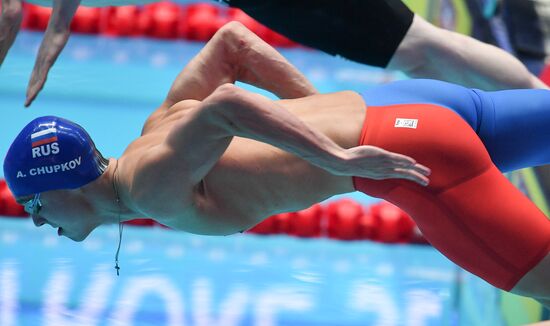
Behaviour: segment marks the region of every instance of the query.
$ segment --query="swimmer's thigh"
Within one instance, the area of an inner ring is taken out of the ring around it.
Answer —
[[[550,220],[524,195],[507,180],[493,164],[489,169],[438,192],[423,191],[420,187],[401,187],[393,191],[389,199],[410,213],[425,235],[434,246],[454,262],[499,288],[509,291],[548,254],[550,247]]]
[[[480,121],[479,135],[490,154],[493,161],[501,170],[505,172],[523,168],[550,164],[550,148],[549,144],[550,134],[550,91],[535,89],[518,89],[491,92],[475,91],[479,96],[481,103],[480,110],[481,114]]]

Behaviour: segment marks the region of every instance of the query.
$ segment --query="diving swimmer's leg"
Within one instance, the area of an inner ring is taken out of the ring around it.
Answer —
[[[517,59],[500,48],[481,42],[473,38],[458,33],[434,26],[416,14],[411,26],[388,65],[389,69],[401,70],[411,77],[416,78],[430,78],[448,81],[454,83],[486,90],[492,90],[516,88],[548,88],[543,82],[529,72],[525,66]]]
[[[550,91],[544,90],[537,90],[519,89],[491,92],[475,91],[480,97],[482,103],[481,107],[482,115],[480,137],[490,153],[492,159],[503,172],[525,168],[550,164]]]
[[[520,295],[526,295],[531,296],[537,300],[547,308],[550,309],[550,254],[548,254],[540,263],[527,273],[524,276],[514,287],[510,292]]]
[[[453,111],[441,106],[430,104],[398,104],[389,106],[368,106],[366,121],[359,144],[376,146],[412,157],[431,168],[430,185],[424,187],[401,180],[377,180],[354,178],[355,188],[367,194],[388,200],[409,213],[430,243],[447,257],[465,269],[501,289],[532,297],[542,302],[550,298],[550,285],[547,281],[550,268],[550,220],[496,168],[483,143],[468,123]],[[416,120],[414,128],[401,128],[394,123],[400,119]]]

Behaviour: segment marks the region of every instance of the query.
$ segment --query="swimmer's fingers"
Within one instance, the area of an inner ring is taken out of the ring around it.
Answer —
[[[417,183],[423,186],[427,186],[429,183],[429,178],[424,174],[420,172],[416,169],[414,167],[410,169],[398,168],[394,169],[395,174],[394,177],[406,179]]]
[[[44,85],[46,80],[49,67],[44,72],[42,68],[38,68],[39,64],[37,61],[33,70],[27,89],[26,98],[24,105],[25,107],[29,107],[36,98],[38,94],[42,89]]]
[[[347,157],[342,164],[338,165],[336,171],[330,171],[339,175],[349,175],[369,178],[377,180],[397,178],[402,179],[407,179],[426,186],[429,182],[428,177],[431,172],[429,168],[417,163],[413,158],[400,154],[391,152],[375,146],[366,145],[351,148],[346,150]]]
[[[431,170],[427,167],[423,165],[417,163],[413,158],[400,154],[388,152],[391,156],[392,163],[399,167],[406,169],[412,169],[423,175],[428,176],[431,174]]]
[[[20,0],[4,0],[2,3],[2,12],[0,16],[0,64],[1,66],[18,33],[20,28],[23,15],[22,5]]]
[[[25,105],[26,107],[30,106],[44,86],[50,69],[54,64],[67,42],[70,35],[70,24],[80,3],[80,0],[54,0],[52,15],[39,50],[27,89]]]
[[[425,186],[429,184],[428,176],[431,174],[431,170],[427,167],[423,165],[419,164],[412,158],[405,155],[389,152],[386,151],[394,166],[393,171],[394,175],[390,172],[391,177],[407,179]]]
[[[431,169],[423,165],[417,163],[414,165],[414,169],[418,172],[425,176],[427,176],[431,175]]]
[[[409,164],[401,166],[398,166],[398,168],[407,169],[417,172],[425,176],[429,176],[431,173],[431,169],[430,169],[427,167],[418,163],[412,163],[414,164]]]
[[[48,35],[46,34],[42,42],[31,76],[27,89],[25,105],[26,107],[30,106],[44,86],[48,75],[49,71],[55,62],[58,56],[64,47],[69,37],[69,31],[67,28],[67,31],[57,32],[53,35]]]

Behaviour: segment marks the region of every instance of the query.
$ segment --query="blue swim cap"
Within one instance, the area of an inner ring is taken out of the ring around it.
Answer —
[[[16,197],[31,195],[52,190],[79,188],[97,179],[104,171],[108,163],[97,150],[89,135],[81,126],[68,120],[53,116],[46,116],[35,119],[23,128],[10,147],[4,161],[4,176],[8,186]]]

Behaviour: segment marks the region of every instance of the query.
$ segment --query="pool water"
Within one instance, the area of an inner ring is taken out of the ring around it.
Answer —
[[[453,291],[457,269],[429,247],[390,246],[363,242],[337,242],[329,240],[306,240],[279,236],[265,237],[242,235],[227,237],[202,237],[159,229],[127,228],[121,258],[121,275],[117,277],[114,268],[114,254],[118,234],[114,228],[101,228],[82,244],[55,236],[53,229],[36,230],[30,224],[15,220],[2,221],[0,267],[0,294],[2,305],[2,325],[295,325],[441,325],[452,318]]]
[[[157,228],[126,227],[121,255],[121,274],[118,278],[113,267],[118,234],[116,227],[100,227],[82,244],[58,237],[50,227],[35,228],[29,219],[0,219],[0,325],[368,325],[481,325],[489,319],[495,326],[501,322],[495,309],[496,291],[482,282],[463,290],[464,280],[470,277],[429,246],[377,244],[365,241],[342,242],[325,239],[301,239],[284,236],[262,237],[248,234],[223,237],[198,236]],[[189,59],[201,49],[202,43],[165,42],[143,39],[113,39],[74,35],[52,71],[45,89],[30,109],[23,109],[25,89],[42,34],[22,32],[0,71],[0,108],[1,112],[0,153],[6,153],[10,142],[24,125],[39,115],[59,115],[79,123],[89,131],[99,149],[107,156],[119,156],[130,141],[139,136],[144,120],[161,102],[175,77]],[[371,85],[395,79],[401,76],[304,49],[282,51],[323,93],[348,89],[359,91]],[[478,320],[472,319],[459,306],[465,295],[470,296],[467,301]],[[376,200],[355,193],[346,195],[367,204]],[[486,300],[475,298],[481,292]]]

